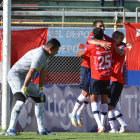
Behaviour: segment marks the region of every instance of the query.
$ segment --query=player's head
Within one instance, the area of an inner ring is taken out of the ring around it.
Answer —
[[[95,28],[93,31],[93,35],[95,39],[102,40],[103,38],[103,34],[104,36],[103,31],[101,28]]]
[[[94,21],[93,24],[93,29],[97,28],[101,28],[103,31],[103,33],[105,29],[103,21]]]
[[[49,40],[45,46],[45,49],[49,55],[53,56],[57,54],[60,46],[61,46],[60,42],[55,38],[53,38]]]
[[[122,42],[124,38],[124,34],[123,33],[119,31],[115,31],[112,35],[112,41],[117,45],[121,44],[121,42]]]

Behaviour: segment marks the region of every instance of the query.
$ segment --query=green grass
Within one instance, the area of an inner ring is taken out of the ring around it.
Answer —
[[[127,133],[117,134],[101,133],[100,134],[96,133],[80,133],[64,132],[57,132],[55,136],[49,135],[51,136],[47,135],[40,135],[42,136],[36,135],[36,133],[34,132],[22,132],[17,135],[19,136],[2,136],[1,134],[0,139],[1,140],[26,140],[24,139],[29,140],[46,140],[44,139],[49,140],[140,140],[140,133]]]

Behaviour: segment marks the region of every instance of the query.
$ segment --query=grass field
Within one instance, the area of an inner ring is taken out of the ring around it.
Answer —
[[[22,132],[17,135],[19,136],[2,136],[1,134],[0,139],[1,140],[26,140],[24,139],[29,140],[46,140],[44,139],[49,140],[140,140],[140,133],[127,133],[117,134],[101,133],[100,134],[96,133],[80,133],[64,132],[57,132],[55,136],[49,135],[51,136],[47,135],[44,135],[40,136],[35,134],[37,133],[33,132]]]

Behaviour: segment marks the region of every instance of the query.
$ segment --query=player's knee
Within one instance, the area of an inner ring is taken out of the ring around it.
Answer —
[[[111,110],[115,108],[115,106],[109,105],[108,106],[108,110]]]
[[[41,101],[40,97],[30,97],[36,102],[34,103],[39,103],[44,101]]]
[[[26,98],[21,92],[18,92],[14,94],[15,99],[21,101],[23,101],[25,104]]]

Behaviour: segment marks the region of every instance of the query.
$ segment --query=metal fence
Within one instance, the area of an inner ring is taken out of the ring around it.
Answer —
[[[12,30],[25,30],[29,29],[38,28],[49,26],[48,28],[49,28],[48,33],[47,40],[51,39],[52,38],[56,38],[60,41],[61,45],[59,52],[56,56],[52,58],[50,63],[49,66],[45,84],[79,84],[80,80],[79,72],[80,66],[82,60],[81,59],[76,57],[77,52],[81,49],[78,48],[78,44],[80,43],[84,43],[85,44],[87,38],[92,31],[92,23],[88,23],[87,22],[86,27],[80,27],[85,24],[83,22],[82,24],[76,23],[71,24],[69,23],[54,23],[45,23],[39,24],[33,22],[29,23],[21,23],[17,24],[13,23],[12,28]],[[105,23],[105,26],[114,26],[114,28],[107,28],[104,33],[110,36],[111,36],[114,30],[117,30],[117,26],[118,27],[123,25],[121,24],[118,25],[117,23]],[[78,27],[66,27],[64,26],[68,24],[72,26],[75,25]],[[125,35],[125,31],[123,28],[119,28],[119,30],[123,31]],[[63,27],[57,27],[58,24],[61,25],[65,24],[64,25]],[[51,26],[53,26],[56,25],[56,27],[50,27]],[[33,26],[28,26],[31,25]]]

